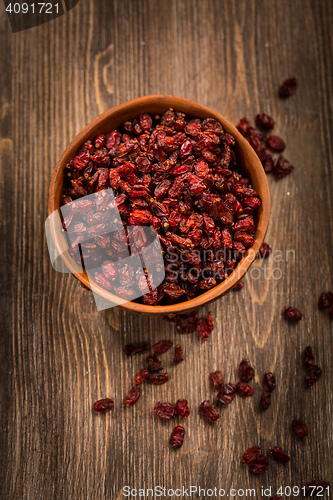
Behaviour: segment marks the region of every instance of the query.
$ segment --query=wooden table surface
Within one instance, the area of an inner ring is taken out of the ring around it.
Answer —
[[[327,311],[318,311],[317,301],[321,291],[333,288],[332,145],[332,3],[327,0],[168,0],[83,0],[67,14],[46,24],[13,34],[1,3],[1,126],[0,158],[1,166],[1,320],[0,355],[1,391],[0,496],[5,499],[122,499],[122,487],[151,488],[160,485],[173,489],[194,486],[206,488],[256,488],[256,498],[265,498],[259,486],[272,487],[272,497],[279,486],[301,486],[311,479],[332,480],[332,324]],[[252,122],[257,112],[264,110],[276,119],[275,132],[287,141],[285,154],[295,167],[293,174],[280,180],[268,176],[273,206],[266,240],[273,246],[275,258],[253,264],[256,270],[239,293],[232,292],[198,314],[212,310],[217,326],[206,344],[196,334],[181,336],[163,319],[135,316],[116,308],[97,313],[92,297],[72,276],[55,272],[50,265],[44,232],[48,186],[55,163],[70,140],[99,113],[119,103],[138,96],[160,93],[179,95],[209,106],[235,123],[245,114]],[[186,361],[177,367],[172,366],[171,352],[163,356],[172,378],[163,387],[145,386],[140,402],[133,408],[124,409],[122,400],[143,362],[142,357],[125,358],[122,344],[137,340],[153,342],[164,338],[183,344]],[[220,423],[211,427],[199,416],[198,405],[205,399],[215,398],[207,377],[212,370],[221,369],[227,381],[237,382],[237,367],[243,356],[256,368],[255,395],[247,400],[236,399],[230,407],[221,409]],[[188,398],[192,412],[185,424],[187,434],[182,450],[169,449],[168,438],[175,423],[158,421],[152,410],[158,400],[174,401],[180,397]],[[241,462],[242,452],[258,443],[266,453],[270,446],[280,445],[292,455],[286,467],[273,461],[264,475],[254,477]],[[314,387],[305,388],[301,352],[310,343],[324,374]],[[272,369],[278,381],[269,411],[259,412],[263,373]],[[300,84],[295,96],[283,101],[277,97],[278,84],[289,76],[295,76]],[[307,442],[299,442],[289,429],[293,418],[304,418],[310,427]],[[102,415],[91,412],[94,400],[109,396],[116,402],[113,412]],[[282,309],[291,304],[304,312],[303,320],[294,326],[282,319]],[[237,493],[235,498],[250,498],[250,494]]]

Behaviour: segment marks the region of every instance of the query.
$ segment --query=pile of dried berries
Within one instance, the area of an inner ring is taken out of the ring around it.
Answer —
[[[237,126],[238,130],[248,141],[257,154],[261,162],[266,173],[272,172],[276,177],[281,178],[291,173],[294,168],[284,156],[280,155],[273,158],[272,153],[282,153],[286,146],[284,142],[280,137],[273,135],[267,135],[266,133],[274,127],[275,123],[273,119],[261,111],[256,117],[257,128],[252,127],[246,117],[243,117],[239,122]]]
[[[141,289],[136,270],[128,264],[126,269],[116,271],[113,263],[130,244],[126,228],[130,226],[150,226],[157,232],[164,252],[165,278],[162,284],[156,286],[147,272],[149,291],[142,294],[144,303],[149,305],[162,304],[172,304],[180,300],[190,299],[216,286],[230,275],[243,255],[253,244],[256,225],[254,215],[261,202],[249,179],[242,178],[234,148],[235,138],[224,131],[220,123],[212,118],[203,119],[189,117],[180,112],[169,109],[161,117],[144,114],[105,135],[101,134],[84,143],[73,160],[66,165],[62,201],[63,205],[74,201],[69,215],[64,222],[64,230],[76,233],[77,237],[70,250],[79,263],[83,262],[86,269],[94,269],[101,266],[102,272],[93,274],[97,284],[123,298],[133,300],[140,295],[133,292]],[[125,229],[110,238],[110,211],[117,208]],[[77,199],[96,192],[95,201]],[[115,200],[111,200],[105,190],[113,188]],[[207,333],[206,325],[198,327],[204,337]],[[93,235],[90,241],[84,241],[84,233]]]
[[[188,334],[197,331],[199,336],[202,340],[207,340],[214,328],[214,322],[213,317],[211,312],[209,312],[206,318],[197,319],[197,311],[193,311],[183,314],[178,314],[171,316],[162,316],[165,321],[176,323],[177,332],[183,334]]]

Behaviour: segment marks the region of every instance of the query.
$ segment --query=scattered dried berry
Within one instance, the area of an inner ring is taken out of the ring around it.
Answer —
[[[320,377],[322,373],[322,371],[320,367],[316,365],[314,365],[309,368],[308,368],[307,372],[305,376],[305,380],[308,386],[312,386]]]
[[[190,412],[190,411],[187,400],[185,399],[178,399],[176,403],[176,410],[177,414],[183,418],[187,418],[189,416]]]
[[[179,333],[184,334],[192,333],[192,332],[196,331],[197,325],[197,312],[195,311],[191,311],[191,312],[184,314],[175,316],[176,328]]]
[[[250,469],[253,474],[259,474],[265,471],[267,468],[269,464],[269,462],[265,455],[260,455],[255,462],[254,462],[250,465]]]
[[[177,364],[181,363],[184,359],[184,355],[182,347],[179,345],[177,345],[174,352],[174,363]]]
[[[152,373],[158,372],[164,369],[163,368],[161,361],[155,355],[151,355],[146,357],[146,362],[148,365],[148,370],[151,374]]]
[[[216,389],[218,389],[222,386],[224,385],[224,379],[223,375],[220,370],[219,372],[218,370],[210,373],[209,378],[213,387]]]
[[[264,376],[264,377],[263,381],[265,385],[270,392],[274,390],[276,386],[276,383],[274,374],[271,372],[266,372]]]
[[[265,131],[267,131],[273,128],[275,123],[274,122],[273,118],[272,118],[263,112],[260,112],[256,117],[256,123],[258,127]]]
[[[105,398],[97,401],[93,404],[93,409],[97,412],[106,412],[112,410],[114,406],[114,402],[110,399],[109,398]]]
[[[284,315],[286,319],[293,321],[298,321],[302,319],[302,313],[297,309],[293,307],[286,307],[284,311]]]
[[[263,410],[267,410],[269,408],[271,401],[271,392],[266,391],[264,392],[263,392],[260,403],[261,407]]]
[[[147,351],[149,348],[149,347],[148,343],[144,342],[138,342],[140,343],[126,344],[123,349],[123,350],[126,355],[129,356]]]
[[[215,406],[209,401],[207,400],[203,402],[202,402],[200,406],[200,411],[202,415],[208,422],[213,423],[218,421],[219,419],[219,413]]]
[[[306,493],[313,497],[317,495],[323,496],[321,495],[323,494],[325,489],[328,488],[328,487],[330,483],[323,480],[313,480],[309,482],[305,485]]]
[[[284,150],[286,146],[284,142],[280,137],[272,135],[273,136],[268,136],[266,139],[266,146],[271,150],[275,152],[280,153]]]
[[[293,171],[294,167],[290,163],[283,155],[281,155],[273,160],[272,171],[277,177],[282,178],[289,174]]]
[[[326,291],[321,294],[318,301],[318,307],[321,309],[329,308],[333,306],[333,293],[329,291]]]
[[[237,291],[243,288],[245,284],[243,281],[239,281],[233,288],[233,290]]]
[[[264,241],[259,250],[260,257],[263,258],[268,258],[272,251],[272,249],[268,243],[265,242]]]
[[[161,340],[154,345],[152,349],[154,354],[162,354],[166,352],[170,349],[171,349],[173,345],[172,341],[165,340]]]
[[[261,452],[261,451],[260,447],[254,446],[255,447],[251,447],[248,449],[246,451],[243,455],[243,462],[249,465],[250,464],[254,462],[258,457]]]
[[[137,386],[136,386],[132,388],[126,396],[124,400],[126,406],[131,406],[135,404],[138,400],[140,398],[141,392],[140,388]]]
[[[248,382],[254,377],[255,373],[253,368],[248,364],[247,360],[243,359],[240,364],[239,369],[239,371],[240,379],[245,382]]]
[[[302,420],[294,419],[291,424],[291,428],[294,433],[299,437],[302,439],[305,439],[308,435],[308,428],[307,424],[303,421]]]
[[[173,430],[170,439],[170,445],[174,447],[175,448],[180,448],[183,444],[185,434],[185,430],[182,425],[177,425]]]
[[[149,375],[149,379],[152,384],[157,385],[161,385],[165,383],[169,380],[170,376],[168,373],[161,374],[159,373],[152,373]]]
[[[229,405],[234,399],[236,395],[236,391],[234,387],[230,384],[227,384],[220,388],[218,393],[217,396],[217,402],[218,402],[225,405]]]
[[[269,448],[269,451],[273,458],[277,461],[284,464],[288,462],[289,462],[290,458],[281,447],[278,447],[276,446],[272,448]]]
[[[149,376],[149,371],[146,369],[140,369],[136,376],[135,383],[137,385],[139,385],[145,381]]]
[[[157,402],[154,408],[154,412],[159,418],[164,419],[172,419],[175,417],[176,413],[176,408],[173,404],[165,402]]]
[[[206,320],[204,319],[199,319],[197,323],[197,329],[199,336],[202,340],[207,340],[211,332],[210,328]]]
[[[311,346],[307,346],[305,349],[304,354],[304,363],[307,368],[309,368],[315,365],[315,359]]]
[[[292,77],[285,80],[282,84],[279,89],[279,93],[280,97],[285,98],[290,96],[294,94],[297,88],[297,82],[296,78]]]
[[[254,394],[254,390],[245,382],[241,381],[237,383],[236,387],[236,391],[238,395],[244,398],[251,396]]]

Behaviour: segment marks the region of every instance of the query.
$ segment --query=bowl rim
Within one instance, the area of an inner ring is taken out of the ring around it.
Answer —
[[[247,158],[247,163],[256,173],[257,180],[261,188],[260,198],[261,202],[260,212],[255,234],[254,245],[248,249],[231,274],[222,282],[213,288],[190,300],[170,305],[163,305],[151,306],[131,301],[126,302],[92,282],[89,282],[86,273],[81,273],[75,262],[67,253],[62,252],[63,243],[59,238],[64,238],[56,229],[55,225],[50,222],[50,231],[51,237],[63,261],[72,274],[86,286],[103,298],[126,310],[147,315],[170,315],[188,312],[216,300],[230,290],[244,275],[254,261],[266,234],[270,215],[270,195],[266,174],[258,157],[248,142],[232,124],[219,113],[206,106],[185,98],[166,94],[159,94],[140,97],[127,101],[108,109],[94,119],[73,138],[61,155],[54,168],[50,182],[48,196],[48,216],[60,208],[56,201],[55,196],[59,180],[59,176],[68,161],[70,156],[74,157],[76,152],[83,142],[94,135],[93,130],[113,116],[129,113],[133,108],[133,118],[137,116],[140,112],[135,112],[136,108],[145,105],[158,105],[183,111],[184,106],[188,108],[194,108],[193,113],[185,111],[189,114],[199,114],[213,117],[221,122],[224,129],[233,135],[236,140],[237,146]]]

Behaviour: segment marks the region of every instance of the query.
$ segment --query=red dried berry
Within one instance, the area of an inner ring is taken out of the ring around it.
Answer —
[[[257,126],[263,130],[267,131],[273,128],[275,123],[273,119],[269,116],[263,112],[260,112],[256,117],[256,122]]]
[[[210,373],[209,378],[213,387],[216,389],[218,389],[222,386],[224,385],[224,379],[223,375],[220,370],[219,372],[218,370]]]
[[[233,288],[233,290],[237,291],[243,288],[245,284],[243,281],[239,281]]]
[[[268,243],[265,242],[264,241],[259,250],[260,257],[263,258],[268,258],[272,251],[272,249]]]
[[[146,369],[140,369],[136,376],[136,380],[135,381],[136,385],[139,385],[145,381],[149,376],[149,371]]]
[[[321,309],[329,308],[333,306],[333,293],[329,291],[326,291],[321,294],[318,301],[318,307]]]
[[[308,428],[307,424],[303,421],[302,420],[294,419],[291,424],[291,428],[294,433],[295,434],[302,439],[303,439],[307,438],[308,434]]]
[[[219,419],[219,413],[215,406],[209,401],[207,400],[203,402],[202,402],[200,406],[200,411],[202,415],[208,422],[213,423],[217,422]]]
[[[141,393],[141,389],[137,386],[136,386],[132,388],[125,397],[124,401],[126,406],[131,406],[135,404],[138,400],[140,397]]]
[[[305,376],[305,380],[308,386],[312,386],[320,377],[322,373],[322,371],[320,367],[316,365],[314,365],[309,368],[308,368],[307,372]]]
[[[271,150],[275,152],[281,153],[285,148],[286,146],[284,142],[280,137],[272,135],[273,136],[268,136],[266,139],[266,146]]]
[[[157,402],[154,408],[154,412],[159,418],[164,419],[173,419],[176,415],[176,408],[173,404],[165,402]]]
[[[285,80],[282,84],[279,89],[279,93],[280,97],[285,98],[290,96],[294,94],[297,88],[297,82],[296,78],[292,77]]]
[[[264,384],[270,392],[274,390],[276,386],[276,382],[274,374],[271,372],[266,372],[264,376],[263,382]]]
[[[97,412],[106,412],[112,410],[114,406],[114,401],[108,398],[107,398],[96,401],[93,405],[93,409]]]
[[[179,333],[184,334],[191,333],[195,331],[197,327],[197,323],[198,321],[197,316],[197,312],[196,311],[192,311],[190,312],[185,314],[179,315],[176,316],[175,320],[176,324],[176,328]]]
[[[199,335],[202,340],[207,340],[211,332],[210,328],[206,320],[204,319],[199,319],[197,322],[197,328],[196,326]]]
[[[206,322],[208,326],[209,331],[212,332],[214,328],[214,322],[213,317],[211,312],[209,312],[206,318]]]
[[[284,464],[288,462],[289,462],[290,458],[281,447],[276,446],[272,448],[269,448],[269,451],[273,458],[277,461]]]
[[[247,449],[242,458],[243,462],[247,464],[248,465],[254,462],[258,457],[261,452],[261,448],[256,446]]]
[[[254,390],[245,382],[241,381],[239,382],[238,382],[236,386],[236,390],[237,394],[243,398],[249,397],[253,395],[254,394]]]
[[[161,340],[154,345],[152,349],[154,354],[162,354],[166,352],[170,349],[171,349],[173,345],[172,341],[166,340]]]
[[[284,315],[286,319],[293,321],[298,321],[302,319],[302,313],[297,309],[293,307],[286,307],[284,310]]]
[[[230,384],[225,384],[219,391],[217,395],[217,402],[218,402],[225,405],[229,405],[234,399],[236,395],[236,391],[234,387]]]
[[[254,377],[255,373],[253,368],[248,364],[247,360],[243,359],[240,364],[239,369],[239,371],[240,379],[245,382],[248,382]]]
[[[271,401],[271,392],[265,391],[262,395],[260,403],[261,407],[263,410],[267,410],[269,408]]]
[[[307,368],[309,368],[315,365],[315,357],[312,350],[311,346],[307,346],[304,351],[304,363]]]
[[[126,344],[123,349],[123,350],[126,355],[129,356],[147,351],[149,347],[149,344],[146,342],[138,342],[140,343]]]
[[[150,373],[153,373],[161,371],[163,369],[161,361],[156,357],[158,356],[151,355],[146,357],[146,362],[148,365],[148,369]]]
[[[183,418],[187,418],[189,416],[190,412],[190,411],[187,400],[185,399],[178,399],[176,403],[176,410],[177,414]]]
[[[274,163],[273,161],[272,171],[277,177],[282,178],[289,174],[293,171],[294,167],[290,163],[283,155],[278,156],[280,157],[275,158]]]
[[[310,495],[311,497],[315,497],[317,495],[323,496],[324,490],[328,488],[330,483],[326,481],[322,480],[313,480],[309,482],[308,482],[305,487],[306,493]]]
[[[165,383],[170,379],[170,375],[167,373],[162,374],[158,373],[152,373],[149,375],[149,379],[152,384],[157,385],[161,385]]]
[[[184,360],[184,355],[182,347],[179,345],[177,345],[175,349],[174,356],[174,363],[177,364],[178,364]]]
[[[180,448],[183,444],[185,434],[185,430],[182,425],[177,425],[173,430],[171,434],[170,441],[170,445],[174,447],[175,448]]]
[[[250,465],[250,469],[253,474],[259,474],[265,471],[267,468],[269,464],[269,462],[265,455],[260,455],[255,462],[254,462]]]

